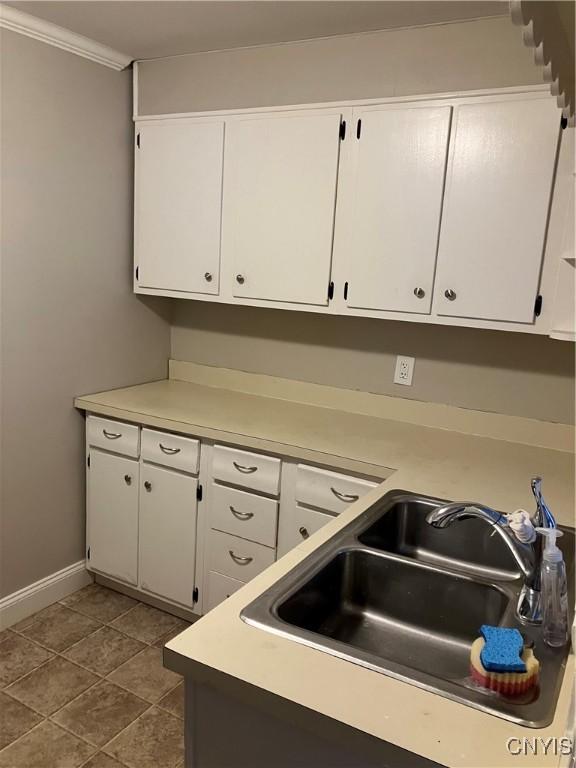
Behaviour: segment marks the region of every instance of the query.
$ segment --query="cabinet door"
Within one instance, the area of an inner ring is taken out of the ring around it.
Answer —
[[[87,473],[88,546],[90,554],[89,568],[131,584],[137,584],[138,528],[138,484],[139,466],[137,460],[115,455],[92,448],[90,452],[90,466]]]
[[[178,291],[217,294],[219,290],[221,206],[224,122],[183,122],[142,125],[138,130],[140,146],[136,151],[135,226],[135,262],[138,267],[138,284],[142,287]]]
[[[192,606],[195,575],[197,511],[197,479],[174,471],[154,466],[143,464],[141,469],[140,488],[140,524],[139,545],[140,585],[143,589],[188,607]]]
[[[426,107],[367,109],[354,112],[354,127],[361,120],[359,139],[355,141],[351,191],[354,196],[347,228],[346,245],[349,262],[346,277],[348,288],[347,306],[357,308],[430,313],[450,125],[451,107]]]
[[[235,297],[324,305],[328,302],[339,150],[340,114],[274,116],[234,120],[227,123],[224,183],[224,234],[223,247],[233,270],[233,291]]]
[[[535,300],[538,288],[559,130],[559,113],[552,99],[533,98],[462,105],[456,108],[454,131],[441,230],[433,309],[440,315],[528,323],[533,322]]]
[[[288,506],[283,510],[284,520],[281,524],[279,532],[277,556],[279,558],[304,541],[334,519],[334,516],[319,511],[306,508],[296,503]]]

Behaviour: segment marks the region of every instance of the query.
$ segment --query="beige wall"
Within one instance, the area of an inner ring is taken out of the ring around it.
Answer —
[[[574,344],[521,334],[361,318],[335,317],[288,311],[219,305],[177,299],[173,319],[171,356],[176,359],[365,391],[565,423],[574,423]],[[416,361],[412,388],[393,384],[395,358],[398,354],[414,356]]]
[[[542,82],[540,69],[533,65],[533,51],[523,46],[520,32],[506,16],[475,21],[347,36],[295,43],[189,55],[141,62],[139,73],[139,114],[148,114],[321,102],[534,84]]]
[[[5,31],[2,35],[2,185],[1,342],[2,428],[0,534],[0,595],[7,595],[84,557],[84,525],[83,418],[71,405],[74,395],[165,377],[169,344],[169,324],[164,314],[168,305],[139,299],[131,293],[132,255],[132,174],[131,73],[117,72],[20,35]]]

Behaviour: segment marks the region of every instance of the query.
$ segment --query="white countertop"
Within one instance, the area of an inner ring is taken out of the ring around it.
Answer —
[[[224,673],[446,766],[497,768],[509,766],[557,766],[560,758],[550,754],[536,758],[508,754],[505,743],[509,737],[560,736],[565,735],[573,680],[574,655],[570,656],[553,723],[545,729],[527,729],[330,655],[249,626],[239,618],[240,611],[292,567],[392,488],[443,498],[478,500],[506,512],[521,507],[534,508],[529,479],[536,474],[543,476],[545,495],[559,522],[574,525],[574,455],[568,452],[418,425],[189,382],[168,380],[77,398],[76,406],[88,411],[307,460],[326,462],[341,468],[388,476],[390,467],[396,470],[387,480],[168,644],[168,648],[178,655],[180,671],[196,664]]]

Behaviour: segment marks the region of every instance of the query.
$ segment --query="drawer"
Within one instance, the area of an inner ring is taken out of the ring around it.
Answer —
[[[210,522],[211,528],[225,532],[274,548],[276,544],[278,511],[278,502],[273,499],[257,496],[244,491],[217,485],[213,483],[211,488],[210,505]]]
[[[280,478],[280,459],[215,444],[213,454],[213,476],[217,479],[256,490],[273,495],[278,495]]]
[[[247,582],[274,562],[275,558],[275,550],[257,543],[251,542],[223,532],[211,530],[208,539],[208,570],[215,571],[243,582]]]
[[[132,457],[137,458],[139,454],[139,426],[88,415],[86,431],[89,445]]]
[[[296,501],[305,504],[337,513],[341,512],[377,485],[376,483],[310,466],[298,464],[296,474]]]
[[[282,556],[327,524],[333,520],[335,516],[322,512],[313,510],[294,504],[286,508],[282,513],[288,518],[283,520],[281,531],[278,543],[278,557]]]
[[[186,472],[197,474],[199,469],[200,445],[198,440],[184,436],[143,428],[141,439],[141,455],[143,460],[157,464],[168,466]]]
[[[207,599],[207,603],[204,613],[215,607],[222,602],[232,594],[244,586],[244,582],[238,580],[210,570],[208,576]]]

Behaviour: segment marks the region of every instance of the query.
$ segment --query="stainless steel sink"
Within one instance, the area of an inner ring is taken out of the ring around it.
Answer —
[[[499,538],[491,535],[490,527],[471,519],[444,530],[435,530],[425,522],[426,513],[446,502],[394,490],[313,553],[243,611],[242,618],[250,624],[510,720],[537,728],[551,723],[569,648],[552,649],[542,644],[540,627],[520,626],[514,609],[523,581],[513,557]],[[476,686],[469,677],[469,649],[483,623],[519,627],[527,640],[533,641],[541,666],[540,689],[519,699],[508,699]],[[558,541],[564,547],[569,583],[573,584],[574,530],[563,528],[565,535]],[[571,594],[568,605],[575,605]]]
[[[409,497],[397,500],[368,527],[358,535],[358,540],[369,547],[396,554],[423,562],[442,566],[450,569],[492,578],[496,575],[499,580],[513,580],[520,577],[519,568],[504,543],[483,520],[472,519],[446,530],[440,530],[426,523],[426,515],[439,504],[436,500]]]

